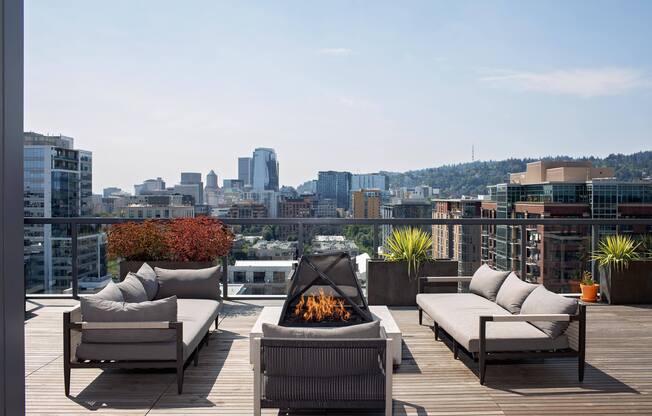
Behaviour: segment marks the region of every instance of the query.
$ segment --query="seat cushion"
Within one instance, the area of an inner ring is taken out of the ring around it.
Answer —
[[[198,346],[200,342],[207,333],[217,317],[222,306],[222,302],[210,299],[178,299],[178,320],[183,322],[184,359],[189,357],[193,350]]]
[[[100,299],[94,296],[80,297],[82,320],[86,322],[166,322],[177,320],[177,297],[172,297],[160,300],[135,303],[117,302]],[[110,343],[165,342],[173,340],[175,336],[174,329],[100,329],[96,330],[82,330],[82,342]]]
[[[378,407],[383,408],[385,396],[385,377],[381,374],[368,374],[370,375],[330,377],[303,377],[267,376],[263,377],[263,385],[264,399],[283,402],[285,407],[306,407],[305,401],[317,403],[319,407],[325,408],[331,406],[342,407],[341,403],[334,402],[334,400],[355,402],[360,407],[371,408]]]
[[[221,300],[219,283],[220,273],[220,266],[215,267],[200,269],[165,269],[156,267],[155,271],[159,284],[157,298],[161,298],[175,295],[180,298]]]
[[[117,284],[117,286],[122,293],[125,302],[134,303],[144,302],[149,300],[145,289],[139,278],[135,274],[130,272],[121,283]]]
[[[353,338],[368,339],[373,339],[380,338],[380,321],[377,320],[372,322],[348,326],[325,328],[303,327],[287,327],[266,323],[262,325],[263,336],[273,338],[300,338],[349,339]]]
[[[530,293],[536,289],[539,285],[527,283],[521,280],[514,272],[510,273],[501,286],[496,297],[496,303],[513,314],[518,314],[520,311],[523,303]]]
[[[540,286],[529,295],[524,302],[521,308],[521,314],[576,314],[578,309],[578,303],[577,299],[571,299],[549,291],[545,287]],[[569,327],[569,322],[554,322],[540,321],[530,323],[538,328],[549,336],[553,338],[560,336]]]
[[[497,315],[503,316],[512,314],[498,305],[478,295],[464,293],[466,294],[417,294],[417,303],[433,320],[461,345],[470,352],[479,352],[479,317]],[[568,347],[568,339],[564,336],[552,339],[542,331],[526,322],[488,322],[486,327],[487,345],[487,351],[529,351],[562,349]]]
[[[476,270],[469,285],[469,291],[474,294],[478,295],[495,302],[497,294],[502,284],[510,272],[500,271],[495,270],[485,264]]]
[[[143,263],[139,270],[135,274],[140,281],[146,291],[148,300],[153,300],[156,296],[158,291],[159,285],[154,269],[146,263]]]
[[[111,280],[110,280],[105,287],[94,295],[93,296],[100,299],[118,302],[124,302],[124,298],[122,293],[116,284]]]

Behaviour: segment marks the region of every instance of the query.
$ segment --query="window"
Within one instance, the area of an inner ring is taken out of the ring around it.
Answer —
[[[265,279],[266,273],[264,272],[254,272],[253,275],[253,282],[256,283],[265,283]]]
[[[284,283],[285,281],[285,276],[286,276],[285,272],[279,271],[274,271],[273,274],[273,282],[276,283]]]
[[[246,272],[242,271],[234,271],[233,278],[234,283],[246,283]]]

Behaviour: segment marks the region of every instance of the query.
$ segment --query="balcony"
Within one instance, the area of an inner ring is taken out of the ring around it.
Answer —
[[[476,374],[477,365],[463,354],[460,360],[453,360],[450,341],[436,342],[427,320],[419,327],[416,309],[397,308],[390,311],[404,332],[401,365],[395,369],[393,401],[394,415],[463,414],[504,415],[509,414],[571,414],[597,409],[606,414],[652,414],[652,372],[647,370],[652,359],[652,351],[648,348],[652,318],[652,309],[647,307],[597,306],[588,308],[587,358],[586,377],[582,384],[577,382],[575,361],[569,359],[543,365],[539,363],[523,363],[493,366],[485,386],[479,385]],[[26,398],[28,415],[120,413],[134,415],[159,414],[252,415],[253,382],[249,358],[248,333],[263,305],[280,305],[280,301],[227,301],[219,332],[211,334],[209,343],[201,353],[198,367],[189,366],[186,371],[184,395],[176,395],[175,372],[78,369],[72,375],[71,399],[64,397],[61,343],[62,312],[77,303],[73,299],[41,300],[27,300],[26,341]],[[275,410],[262,413],[269,415],[280,414]]]

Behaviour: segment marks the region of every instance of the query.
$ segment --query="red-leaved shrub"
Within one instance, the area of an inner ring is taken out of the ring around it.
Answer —
[[[139,223],[131,222],[115,225],[110,228],[108,234],[108,253],[110,258],[137,261],[160,261],[164,260],[179,261],[212,261],[229,253],[234,237],[233,233],[219,220],[208,217],[198,217],[196,218],[181,218],[169,220],[147,220]]]

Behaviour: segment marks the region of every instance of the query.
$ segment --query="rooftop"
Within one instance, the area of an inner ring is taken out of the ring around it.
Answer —
[[[395,369],[393,395],[394,415],[517,415],[598,413],[603,414],[652,414],[652,330],[652,306],[590,306],[588,310],[587,371],[584,383],[577,383],[575,360],[556,359],[543,365],[536,362],[491,366],[485,387],[478,383],[475,364],[463,355],[461,360],[453,360],[450,344],[435,341],[430,327],[418,325],[416,308],[393,308],[391,312],[404,333],[403,363]],[[220,332],[211,334],[210,343],[201,351],[199,367],[189,366],[186,372],[184,394],[177,396],[174,372],[161,371],[79,369],[72,373],[71,399],[63,395],[62,347],[62,313],[76,303],[70,300],[27,300],[26,340],[26,398],[28,415],[83,414],[176,415],[252,415],[252,373],[249,364],[248,333],[264,305],[280,305],[282,301],[227,301],[220,321]],[[278,415],[278,411],[263,410],[264,415]]]

